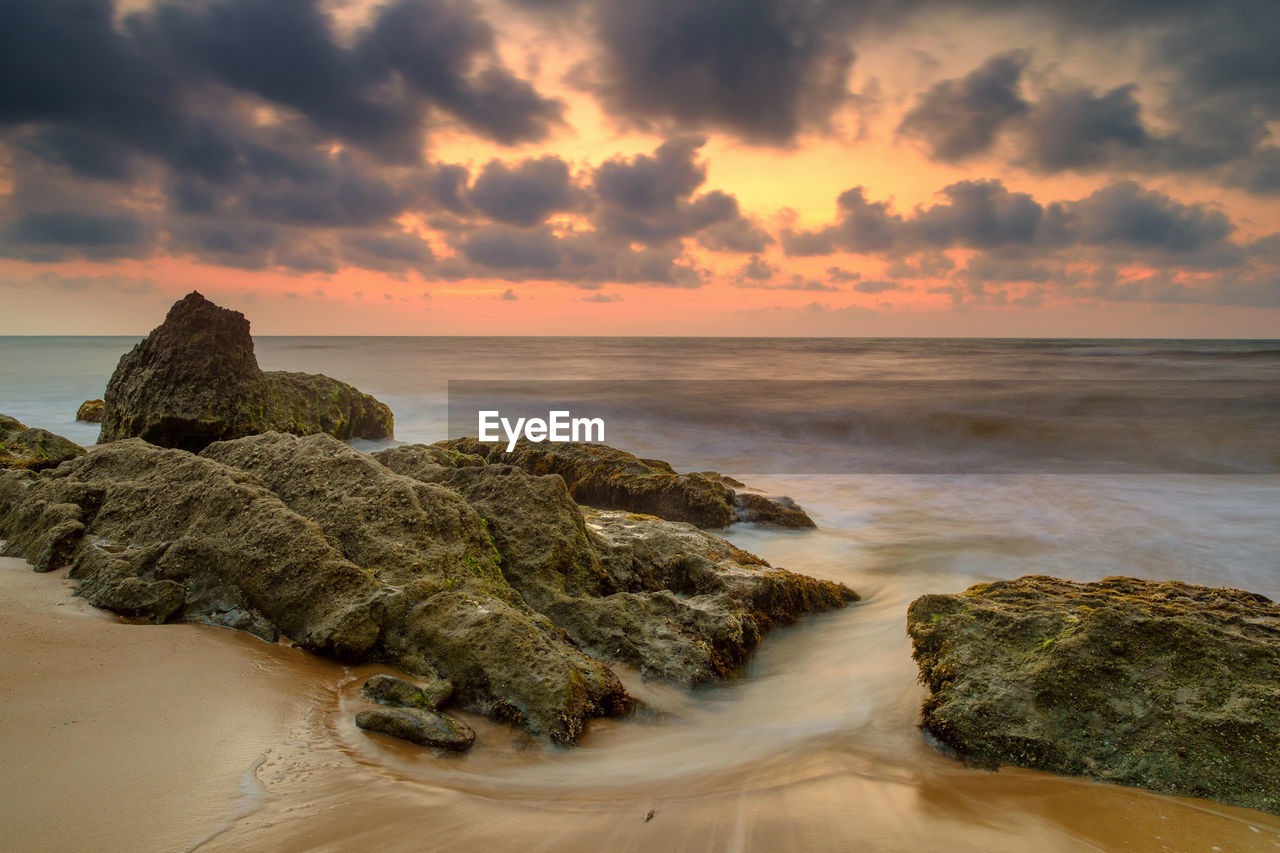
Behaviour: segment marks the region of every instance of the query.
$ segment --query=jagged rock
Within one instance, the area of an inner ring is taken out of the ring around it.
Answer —
[[[0,471],[0,537],[7,537],[6,553],[27,558],[43,571],[69,565],[79,595],[100,606],[155,621],[201,621],[248,630],[271,641],[284,633],[304,648],[348,661],[384,661],[428,682],[443,675],[460,705],[565,744],[576,741],[590,717],[626,714],[634,703],[604,661],[627,660],[649,675],[687,684],[733,673],[768,627],[857,598],[844,586],[782,571],[693,526],[635,514],[580,509],[557,474],[540,476],[438,447],[398,448],[371,458],[326,435],[297,436],[271,432],[208,445],[200,455],[129,439],[101,445],[49,472]],[[444,696],[427,692],[428,706]]]
[[[790,497],[738,491],[735,495],[734,500],[735,519],[739,521],[777,527],[803,529],[816,527],[816,525],[803,509]]]
[[[79,421],[93,423],[101,423],[104,405],[104,401],[99,399],[93,400],[86,400],[79,408],[76,415],[76,420]]]
[[[773,567],[760,558],[691,525],[626,512],[583,509],[590,540],[617,594],[594,600],[591,607],[559,607],[547,613],[573,636],[582,635],[584,647],[633,663],[646,673],[687,684],[735,674],[765,632],[776,626],[792,623],[805,614],[840,608],[860,597],[843,584],[817,579]]]
[[[908,627],[923,682],[932,691],[923,708],[923,726],[939,740],[972,761],[991,764],[1003,762],[1280,813],[1280,606],[1260,595],[1234,590],[1116,577],[1093,583],[1077,583],[1041,576],[973,586],[960,595],[928,595],[914,601],[908,612]]]
[[[183,451],[158,448],[135,438],[93,448],[92,452],[36,477],[10,472],[0,478],[0,534],[8,539],[5,554],[24,557],[46,570],[71,565],[71,577],[82,581],[76,591],[98,606],[112,607],[126,600],[131,615],[202,622],[207,616],[237,610],[254,614],[307,649],[351,661],[365,657],[378,644],[387,590],[371,573],[349,561],[331,546],[318,526],[292,511],[256,477]],[[185,590],[182,608],[171,612],[172,598],[164,581],[180,584]],[[155,610],[144,609],[146,601],[155,601]],[[137,580],[160,586],[139,587]]]
[[[475,733],[470,726],[455,718],[428,709],[392,707],[363,710],[355,716],[355,724],[361,729],[391,736],[420,746],[459,751],[466,750],[474,743]]]
[[[55,467],[65,461],[84,454],[85,449],[65,438],[40,428],[29,428],[14,418],[0,414],[0,468],[11,468],[37,470]]]
[[[714,472],[679,474],[665,461],[640,458],[621,450],[600,444],[519,442],[511,452],[501,443],[486,443],[470,437],[439,442],[437,446],[484,458],[487,462],[513,464],[532,474],[559,474],[565,481],[574,502],[602,509],[615,509],[652,515],[671,521],[685,521],[703,528],[722,528],[744,518],[735,503],[737,481]],[[751,498],[753,522],[790,527],[814,527],[801,508],[788,498],[776,499],[788,503],[767,506]]]
[[[439,462],[439,447],[416,445],[382,451],[374,457],[392,470],[457,491],[485,518],[501,557],[502,574],[532,607],[545,614],[582,648],[598,658],[621,660],[638,667],[645,674],[687,685],[734,673],[770,625],[793,621],[804,613],[840,607],[857,595],[840,584],[819,581],[770,567],[766,562],[692,526],[631,513],[584,510],[573,503],[563,478],[553,475],[536,476],[507,464],[450,466]]]
[[[346,384],[325,376],[283,372],[264,373],[257,364],[248,321],[241,313],[218,307],[195,291],[173,305],[162,325],[122,357],[106,389],[99,443],[138,436],[154,444],[197,451],[213,441],[278,430],[300,434],[327,433],[340,438],[387,438],[393,434],[393,415],[385,405]]]
[[[437,709],[444,705],[452,695],[453,687],[451,683],[437,676],[426,676],[427,686],[422,687],[400,678],[385,674],[378,674],[371,677],[362,687],[361,691],[364,696],[372,701],[395,706],[431,709]]]

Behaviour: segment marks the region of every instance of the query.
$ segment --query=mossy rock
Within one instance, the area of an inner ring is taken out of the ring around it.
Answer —
[[[923,727],[966,759],[983,764],[1008,763],[1280,813],[1280,623],[1280,607],[1263,596],[1243,591],[1116,577],[1093,583],[1078,583],[1042,576],[975,585],[960,595],[927,595],[911,603],[907,626],[922,681],[931,692],[923,707]]]
[[[63,462],[81,456],[86,452],[84,448],[65,438],[40,428],[29,428],[14,418],[0,413],[0,468],[23,469],[37,471],[56,467]]]

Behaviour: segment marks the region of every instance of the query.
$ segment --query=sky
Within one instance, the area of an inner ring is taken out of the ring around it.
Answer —
[[[142,334],[159,323],[168,305],[193,288],[249,316],[256,334],[852,335],[857,336],[1280,337],[1280,4],[1270,0],[1040,0],[7,0],[0,6],[0,334]]]

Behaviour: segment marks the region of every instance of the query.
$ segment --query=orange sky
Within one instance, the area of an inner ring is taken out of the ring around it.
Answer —
[[[918,261],[924,254],[840,251],[818,256],[787,254],[779,238],[784,229],[815,233],[837,221],[837,195],[854,186],[901,217],[938,203],[940,190],[959,181],[999,179],[1012,192],[1027,193],[1040,203],[1076,201],[1120,180],[1132,179],[1182,205],[1206,205],[1231,219],[1230,245],[1243,247],[1280,230],[1280,197],[1226,186],[1214,171],[1137,173],[1127,168],[1072,169],[1049,174],[1022,165],[1003,137],[983,153],[956,163],[940,162],[896,129],[922,93],[942,80],[960,78],[1011,44],[1032,56],[1021,85],[1029,101],[1037,91],[1083,82],[1099,90],[1135,81],[1148,126],[1158,130],[1167,72],[1144,65],[1136,51],[1115,53],[1105,39],[1068,39],[1044,27],[1042,18],[1009,16],[977,28],[960,15],[941,14],[860,42],[845,84],[853,97],[785,144],[761,144],[720,127],[688,128],[708,137],[697,153],[707,178],[691,198],[716,189],[735,197],[743,215],[774,238],[761,253],[708,251],[692,235],[680,239],[681,264],[701,271],[701,287],[673,287],[601,281],[588,288],[549,278],[486,276],[476,269],[459,281],[440,280],[428,269],[391,274],[349,266],[330,272],[303,272],[280,265],[245,270],[160,247],[142,257],[94,260],[87,255],[47,259],[0,258],[0,334],[142,334],[158,323],[167,304],[193,288],[249,316],[257,334],[492,334],[1157,336],[1280,337],[1280,299],[1249,297],[1245,305],[1196,296],[1155,301],[1099,299],[1032,280],[993,282],[982,301],[956,295],[956,274],[977,253],[962,246],[929,251],[952,260],[955,270],[909,277],[892,271],[896,260]],[[439,114],[423,143],[424,161],[465,165],[473,179],[492,158],[511,164],[550,153],[568,162],[574,183],[588,188],[595,169],[610,158],[651,154],[675,132],[671,127],[637,128],[636,122],[566,79],[590,78],[601,53],[587,26],[520,11],[495,0],[479,7],[495,31],[497,59],[547,97],[564,102],[563,121],[544,139],[502,146]],[[163,222],[167,209],[165,172],[145,168],[126,195],[112,203]],[[1134,258],[1113,262],[1122,282],[1160,275],[1185,288],[1225,273]],[[431,214],[409,212],[390,227],[426,238],[438,263],[458,256],[449,234],[430,225]],[[330,4],[335,39],[355,39],[377,4]],[[0,141],[0,205],[17,203],[25,162]],[[289,108],[241,91],[238,103],[267,125],[297,120]],[[1057,277],[1093,273],[1098,253],[1056,251]],[[591,210],[549,216],[553,231],[591,231]],[[762,286],[745,288],[741,271],[753,256],[776,271]],[[1268,276],[1280,282],[1272,253],[1247,269],[1251,288]],[[894,288],[865,293],[853,288],[851,273],[865,282],[893,279]],[[351,145],[334,139],[330,156],[340,158]],[[787,289],[792,278],[812,283],[810,289]],[[315,232],[317,240],[337,239],[334,232]],[[847,274],[843,282],[831,277],[833,266]]]

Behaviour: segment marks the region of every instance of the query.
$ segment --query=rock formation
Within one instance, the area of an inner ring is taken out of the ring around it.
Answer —
[[[157,445],[197,451],[212,442],[277,430],[301,435],[327,433],[338,438],[390,438],[394,422],[390,408],[350,386],[326,376],[284,372],[263,372],[257,364],[248,322],[241,313],[217,307],[195,291],[173,305],[162,325],[122,357],[108,384],[101,419],[100,444],[135,436]]]
[[[638,667],[642,672],[686,685],[733,673],[769,626],[794,620],[799,614],[838,607],[857,597],[847,588],[772,568],[758,558],[692,526],[634,513],[585,509],[575,503],[563,478],[554,474],[533,475],[511,464],[480,464],[480,457],[437,446],[401,446],[373,456],[390,469],[422,481],[441,484],[463,496],[486,520],[500,554],[503,575],[531,607],[548,616],[581,647],[600,659],[618,659]]]
[[[99,399],[87,400],[78,408],[76,415],[76,420],[91,423],[101,423],[104,405],[104,401]]]
[[[85,449],[65,438],[40,428],[29,428],[14,418],[0,414],[0,468],[12,468],[38,470],[55,467],[62,462],[84,454]]]
[[[691,526],[636,514],[583,510],[572,501],[561,476],[539,476],[442,447],[398,448],[371,458],[325,434],[298,436],[273,432],[210,444],[200,455],[129,439],[102,445],[48,472],[0,471],[0,537],[7,538],[6,554],[24,557],[42,571],[69,566],[79,594],[98,606],[157,621],[201,621],[247,630],[271,640],[283,633],[303,648],[346,661],[385,661],[428,683],[451,682],[453,702],[562,743],[574,743],[591,717],[626,713],[634,704],[605,661],[626,660],[655,676],[686,684],[733,673],[768,627],[857,598],[844,586],[790,574]],[[364,717],[370,730],[436,731],[438,720],[384,713]]]
[[[630,453],[605,445],[573,443],[534,443],[522,441],[510,452],[501,443],[483,443],[471,437],[441,442],[442,447],[478,457],[487,462],[512,464],[532,474],[559,474],[567,484],[571,498],[578,503],[602,509],[615,509],[647,514],[671,521],[684,521],[703,528],[723,528],[739,520],[784,527],[815,527],[814,523],[792,499],[734,490],[743,484],[713,472],[679,474],[665,461],[639,458]]]
[[[1094,583],[1076,583],[1038,575],[975,586],[958,595],[926,595],[909,606],[908,628],[922,680],[931,692],[923,707],[923,727],[966,759],[986,764],[1009,763],[1280,813],[1280,618],[1280,605],[1251,592],[1117,577]]]

